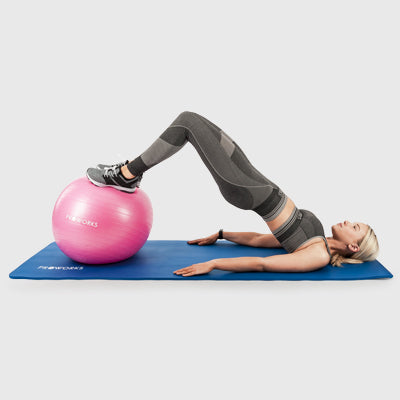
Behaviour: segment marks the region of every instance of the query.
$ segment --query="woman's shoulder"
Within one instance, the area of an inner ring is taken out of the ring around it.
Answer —
[[[315,237],[310,240],[306,245],[299,248],[295,250],[294,254],[299,253],[303,254],[307,254],[312,257],[321,261],[322,263],[329,264],[330,260],[330,255],[327,250],[326,244],[322,237]]]

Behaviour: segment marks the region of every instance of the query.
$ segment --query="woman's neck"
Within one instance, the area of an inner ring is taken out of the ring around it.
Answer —
[[[345,256],[347,251],[347,247],[346,244],[341,241],[338,240],[333,238],[334,237],[326,237],[330,251],[332,255],[339,254],[343,256]]]

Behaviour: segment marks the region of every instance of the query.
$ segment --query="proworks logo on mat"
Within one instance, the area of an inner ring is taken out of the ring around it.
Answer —
[[[56,270],[73,271],[80,271],[84,269],[84,267],[82,266],[40,266],[36,268],[38,269],[47,270]]]
[[[85,225],[95,228],[99,227],[98,226],[98,222],[91,221],[85,218],[83,218],[76,216],[72,216],[68,214],[66,214],[66,219],[75,222]]]

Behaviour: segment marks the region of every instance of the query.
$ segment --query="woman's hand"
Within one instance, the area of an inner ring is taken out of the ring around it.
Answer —
[[[217,241],[218,237],[218,233],[214,234],[213,234],[205,238],[197,239],[188,241],[187,243],[190,244],[207,245],[211,245],[215,243]]]
[[[185,276],[183,277],[190,276],[204,274],[208,273],[214,269],[214,265],[213,260],[212,260],[205,262],[196,264],[174,271],[175,274]]]

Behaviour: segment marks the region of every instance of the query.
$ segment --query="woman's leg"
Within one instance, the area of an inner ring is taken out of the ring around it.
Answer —
[[[152,167],[176,153],[188,142],[193,145],[216,182],[224,198],[233,205],[241,209],[252,210],[259,214],[266,222],[275,218],[283,208],[287,199],[286,195],[280,190],[278,186],[269,180],[252,165],[238,145],[223,131],[217,126],[202,116],[192,112],[182,112],[152,145],[138,157],[125,166],[132,175],[139,176]]]

